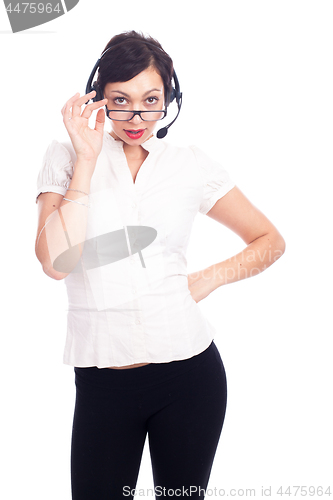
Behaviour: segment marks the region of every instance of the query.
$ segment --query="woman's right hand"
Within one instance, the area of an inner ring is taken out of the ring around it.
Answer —
[[[61,111],[64,123],[76,153],[78,160],[91,162],[96,162],[97,158],[101,151],[103,143],[103,136],[105,117],[105,113],[103,109],[99,109],[96,116],[96,120],[95,129],[89,128],[88,123],[93,111],[104,106],[107,102],[107,98],[87,105],[81,114],[81,106],[96,95],[96,91],[91,92],[82,96],[78,93],[68,100]]]

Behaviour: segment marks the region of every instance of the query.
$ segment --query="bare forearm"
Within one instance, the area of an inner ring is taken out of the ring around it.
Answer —
[[[39,236],[36,246],[36,254],[43,266],[43,269],[46,274],[56,279],[61,279],[67,276],[75,267],[79,260],[82,253],[85,237],[87,224],[88,208],[89,196],[83,193],[89,194],[92,174],[92,170],[88,166],[81,162],[77,161],[74,168],[73,176],[68,189],[64,197],[74,201],[68,201],[63,198],[58,206],[45,221],[45,225]],[[61,254],[65,257],[61,262],[56,260]],[[70,253],[64,254],[71,246],[74,249]]]
[[[285,244],[284,240],[278,232],[273,232],[258,238],[252,242],[241,252],[226,260],[209,267],[205,270],[212,279],[215,289],[223,285],[228,284],[254,276],[260,273],[269,267],[281,257],[285,250]]]

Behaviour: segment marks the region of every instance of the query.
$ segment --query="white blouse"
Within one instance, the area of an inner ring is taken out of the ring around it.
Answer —
[[[167,143],[153,136],[142,145],[149,153],[139,170],[134,183],[124,154],[122,141],[115,140],[108,132],[104,131],[103,146],[91,179],[90,208],[82,207],[88,214],[86,241],[92,239],[95,254],[92,265],[88,252],[89,246],[85,244],[81,258],[75,269],[64,279],[68,296],[67,331],[63,363],[78,367],[96,366],[100,368],[129,365],[137,363],[162,363],[189,358],[200,353],[209,346],[215,335],[215,329],[204,316],[199,305],[192,297],[188,287],[186,252],[193,221],[198,211],[205,215],[216,202],[235,186],[225,169],[195,146],[179,147]],[[76,156],[72,143],[60,143],[54,140],[45,153],[37,182],[37,196],[44,192],[54,192],[65,196],[71,180]],[[107,254],[105,244],[101,244],[101,235],[107,235],[114,244],[117,240],[118,247]]]

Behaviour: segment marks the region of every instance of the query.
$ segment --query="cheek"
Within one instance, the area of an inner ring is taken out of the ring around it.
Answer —
[[[148,123],[148,128],[151,130],[155,129],[155,128],[158,124],[158,122],[145,122]]]
[[[118,132],[122,130],[123,128],[122,124],[121,123],[121,122],[112,121],[111,124],[112,122],[112,128],[115,132],[119,131]]]

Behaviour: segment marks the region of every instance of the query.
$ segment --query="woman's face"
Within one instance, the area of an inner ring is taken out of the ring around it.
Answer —
[[[110,110],[137,110],[139,111],[160,110],[164,109],[164,89],[162,77],[156,71],[154,67],[149,67],[130,80],[125,82],[107,83],[104,90],[104,96],[108,99],[107,108]],[[111,120],[112,130],[112,135],[115,139],[119,139],[129,145],[134,146],[139,145],[146,141],[151,135],[156,125],[157,121],[143,121],[139,115],[135,115],[131,120],[125,121],[117,121]]]

